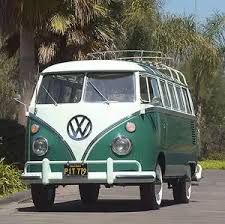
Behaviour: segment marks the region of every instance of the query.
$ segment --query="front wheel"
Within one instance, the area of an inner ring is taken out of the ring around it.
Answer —
[[[156,179],[155,183],[146,184],[142,184],[140,187],[140,193],[141,201],[144,207],[154,210],[159,209],[161,205],[162,200],[163,186],[162,176],[162,172],[161,168],[159,164],[157,164],[155,172],[156,172]]]
[[[35,208],[39,211],[47,211],[51,209],[53,207],[55,198],[55,186],[47,185],[47,186],[39,184],[35,184],[31,185],[31,190],[32,198]]]
[[[99,184],[81,184],[79,185],[80,197],[81,199],[84,204],[92,204],[96,202],[98,198],[100,186]]]
[[[191,196],[191,167],[189,166],[187,170],[187,172],[186,177],[182,179],[178,179],[173,185],[173,196],[176,203],[189,203]]]

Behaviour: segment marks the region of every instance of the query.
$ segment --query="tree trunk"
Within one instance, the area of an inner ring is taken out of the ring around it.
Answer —
[[[20,60],[19,67],[20,71],[19,76],[19,85],[20,93],[22,97],[22,101],[27,105],[28,108],[32,95],[33,91],[33,85],[35,77],[36,68],[35,63],[35,54],[34,35],[34,31],[32,27],[28,29],[28,28],[22,25],[20,27]],[[21,105],[19,111],[18,118],[18,122],[23,125],[27,124],[26,123],[25,111],[25,107]]]

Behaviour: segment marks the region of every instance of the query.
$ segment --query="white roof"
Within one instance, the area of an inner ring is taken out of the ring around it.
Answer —
[[[43,73],[59,72],[84,71],[145,71],[145,69],[136,63],[126,61],[114,60],[85,60],[81,61],[73,61],[62,63],[56,64],[49,67],[44,70]]]

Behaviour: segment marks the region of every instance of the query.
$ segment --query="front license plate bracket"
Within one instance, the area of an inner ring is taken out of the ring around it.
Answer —
[[[87,165],[88,164],[68,164],[64,165],[63,175],[66,177],[87,177],[88,172]]]

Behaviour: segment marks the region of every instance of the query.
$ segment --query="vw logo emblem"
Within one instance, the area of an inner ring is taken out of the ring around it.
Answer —
[[[68,122],[67,129],[68,135],[74,140],[82,140],[88,137],[90,134],[92,130],[92,124],[90,120],[90,119],[83,115],[78,115],[74,117]]]

